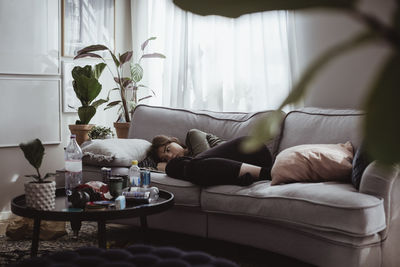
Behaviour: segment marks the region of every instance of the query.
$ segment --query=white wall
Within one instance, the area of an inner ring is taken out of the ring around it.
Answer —
[[[363,47],[335,59],[324,69],[319,74],[313,82],[304,100],[304,105],[329,108],[362,108],[363,101],[376,72],[390,50],[384,42]],[[315,59],[323,52],[327,49],[351,37],[365,29],[363,25],[352,17],[341,12],[328,11],[324,10],[309,10],[295,12],[295,37],[297,44],[297,58],[298,68],[300,73],[306,68],[311,61]],[[361,2],[360,7],[367,12],[382,19],[386,22],[390,21],[392,11],[394,4],[394,0],[365,0]]]
[[[25,159],[22,152],[19,147],[11,147],[9,148],[0,148],[0,219],[7,218],[10,214],[10,201],[14,196],[24,193],[24,183],[28,178],[23,177],[26,174],[34,174],[34,169]],[[68,113],[62,113],[62,119],[61,123],[62,129],[62,142],[58,145],[45,145],[45,154],[40,173],[53,172],[64,167],[64,147],[67,143],[70,135],[68,128],[68,124],[74,124],[78,114]],[[116,51],[122,53],[131,48],[131,39],[130,4],[130,0],[116,0],[116,23],[115,27],[116,33]],[[112,122],[117,118],[116,110],[103,111],[100,107],[95,116],[91,122],[105,126],[112,127]],[[112,82],[110,74],[105,70],[100,81],[103,83],[103,88],[111,88],[116,86]],[[108,90],[102,90],[102,96],[105,97]],[[72,60],[67,58],[61,58],[61,60]],[[14,18],[10,17],[10,21]],[[5,113],[0,116],[5,116]],[[61,17],[59,23],[61,24]],[[32,136],[32,139],[36,137]]]

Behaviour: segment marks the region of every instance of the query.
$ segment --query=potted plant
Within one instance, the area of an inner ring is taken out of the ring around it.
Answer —
[[[74,125],[69,125],[70,132],[76,135],[77,144],[81,145],[85,141],[89,139],[88,133],[94,125],[89,123],[95,114],[97,107],[104,103],[108,102],[108,99],[101,99],[94,101],[101,91],[102,87],[98,80],[107,64],[103,63],[99,63],[93,67],[89,65],[83,67],[77,66],[73,68],[72,73],[74,90],[77,97],[80,101],[82,105],[77,110],[79,118]]]
[[[95,126],[90,130],[89,134],[88,134],[90,139],[108,139],[113,137],[114,135],[110,127],[96,126]]]
[[[127,138],[130,124],[130,114],[131,112],[139,102],[152,96],[152,94],[139,99],[137,97],[137,92],[139,88],[147,86],[139,83],[143,76],[143,69],[140,64],[142,59],[151,58],[166,58],[162,53],[145,53],[144,51],[150,41],[156,39],[156,37],[151,37],[144,42],[141,46],[142,55],[136,63],[131,63],[131,70],[130,77],[124,77],[123,66],[131,60],[133,53],[132,51],[128,51],[117,57],[115,55],[109,48],[103,45],[92,45],[79,50],[75,59],[87,57],[92,57],[99,58],[106,62],[104,58],[100,55],[93,52],[107,50],[110,54],[114,63],[115,69],[115,74],[109,69],[114,78],[117,87],[110,90],[119,90],[120,100],[109,102],[105,109],[108,109],[117,105],[120,106],[118,119],[114,124],[118,138]],[[132,96],[128,99],[127,94],[128,90],[132,90]],[[155,93],[150,89],[153,94]]]
[[[20,143],[19,146],[23,152],[25,157],[28,161],[36,170],[36,174],[29,175],[25,175],[25,177],[32,177],[35,181],[26,182],[24,186],[25,188],[26,206],[32,208],[42,210],[53,210],[55,207],[55,195],[56,185],[54,181],[46,181],[46,179],[50,177],[55,175],[55,173],[48,173],[43,177],[40,173],[39,169],[41,165],[44,153],[44,147],[39,139],[35,139],[26,143]]]

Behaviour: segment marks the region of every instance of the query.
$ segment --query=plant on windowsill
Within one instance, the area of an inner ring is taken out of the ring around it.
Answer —
[[[76,135],[77,144],[81,145],[85,141],[89,140],[88,132],[95,126],[89,123],[95,114],[97,107],[109,101],[107,99],[100,99],[95,101],[96,97],[100,94],[102,87],[98,80],[107,64],[103,63],[99,63],[93,67],[89,65],[83,67],[75,66],[72,71],[73,83],[74,92],[82,104],[79,108],[71,107],[77,110],[79,118],[74,125],[69,125],[70,132]]]
[[[166,58],[162,53],[144,53],[144,51],[150,41],[156,39],[156,37],[151,37],[144,42],[141,46],[142,54],[137,63],[131,63],[130,68],[130,77],[124,77],[123,66],[131,60],[133,53],[132,51],[128,51],[122,54],[118,54],[118,59],[113,52],[107,47],[103,45],[92,45],[84,48],[78,51],[77,55],[74,59],[89,57],[99,58],[106,62],[104,58],[100,55],[93,52],[96,52],[106,50],[110,53],[115,66],[116,75],[109,69],[117,85],[116,88],[110,90],[119,90],[120,100],[113,101],[107,104],[105,110],[118,105],[119,106],[117,122],[113,123],[116,129],[118,138],[127,138],[130,124],[130,116],[131,112],[139,102],[152,96],[151,94],[139,99],[137,97],[137,92],[139,88],[147,88],[147,86],[138,83],[142,80],[143,74],[143,69],[140,64],[142,59],[151,58]],[[129,99],[127,92],[132,89],[132,95]],[[154,95],[155,95],[153,90],[149,89]]]
[[[23,152],[25,157],[28,161],[36,170],[36,174],[29,175],[25,175],[25,177],[30,177],[34,178],[34,181],[26,182],[24,185],[25,189],[26,205],[31,208],[41,210],[53,210],[55,207],[55,195],[56,185],[54,181],[46,181],[46,179],[55,175],[55,173],[48,173],[44,176],[41,175],[39,169],[41,165],[44,154],[44,148],[40,140],[41,139],[35,139],[26,143],[20,143],[19,146]]]

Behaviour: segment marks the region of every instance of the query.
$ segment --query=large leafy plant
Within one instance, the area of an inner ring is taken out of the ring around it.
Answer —
[[[94,101],[100,93],[102,89],[102,85],[100,84],[98,80],[107,64],[99,63],[93,67],[89,65],[83,67],[77,66],[73,68],[72,72],[73,82],[73,86],[75,93],[77,97],[81,102],[82,106],[77,109],[79,118],[76,122],[76,124],[88,124],[95,114],[97,107],[104,103],[108,102],[108,99],[101,99]]]
[[[386,60],[378,74],[376,79],[371,85],[369,93],[364,102],[364,107],[366,114],[363,124],[364,141],[371,157],[385,164],[400,163],[400,125],[399,121],[400,111],[398,107],[400,99],[400,0],[396,1],[397,5],[394,11],[392,21],[389,25],[375,17],[357,8],[358,0],[287,0],[283,1],[277,0],[205,0],[201,1],[193,0],[173,0],[175,4],[185,10],[202,15],[219,15],[234,18],[247,13],[274,10],[294,10],[306,8],[333,8],[345,12],[366,26],[366,30],[354,37],[328,50],[313,62],[309,66],[292,90],[288,97],[283,101],[274,115],[260,120],[254,129],[252,139],[245,145],[249,149],[253,149],[272,138],[278,132],[283,116],[281,111],[286,105],[298,103],[306,93],[310,83],[313,79],[330,61],[338,56],[371,42],[382,41],[388,43],[392,49],[392,54]]]
[[[45,153],[44,152],[44,148],[40,140],[41,139],[35,139],[25,143],[20,143],[19,146],[23,152],[25,157],[28,161],[36,170],[36,174],[29,175],[25,175],[25,177],[30,177],[34,178],[35,182],[40,183],[45,183],[45,180],[50,177],[55,175],[55,173],[48,173],[44,176],[41,175],[39,169],[42,163],[42,160]]]
[[[145,53],[144,51],[150,41],[156,39],[156,37],[151,37],[144,42],[141,46],[142,55],[136,63],[131,63],[130,69],[131,71],[130,76],[124,76],[124,65],[130,61],[133,55],[133,51],[128,51],[122,54],[118,54],[118,57],[107,47],[103,45],[91,45],[78,51],[74,59],[89,57],[100,58],[105,64],[106,61],[103,56],[95,52],[107,50],[111,56],[114,64],[115,73],[108,68],[113,76],[117,86],[116,88],[111,89],[111,91],[115,90],[119,91],[120,100],[113,101],[107,104],[106,109],[119,105],[120,107],[120,115],[117,121],[119,121],[122,117],[126,122],[130,122],[130,111],[141,101],[152,96],[153,95],[149,95],[140,99],[137,99],[137,90],[141,87],[147,87],[144,85],[138,83],[142,80],[143,74],[143,69],[141,65],[141,60],[147,58],[166,58],[162,53]],[[127,99],[127,92],[132,88],[132,99]]]

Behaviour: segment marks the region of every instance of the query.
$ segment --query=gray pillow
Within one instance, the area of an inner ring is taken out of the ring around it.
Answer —
[[[107,139],[101,140],[97,139],[95,140],[89,141],[82,144],[81,148],[83,153],[83,164],[88,165],[108,167],[113,167],[118,166],[122,167],[127,167],[131,166],[131,160],[137,160],[139,162],[146,158],[148,152],[152,144],[149,141],[141,139]]]

